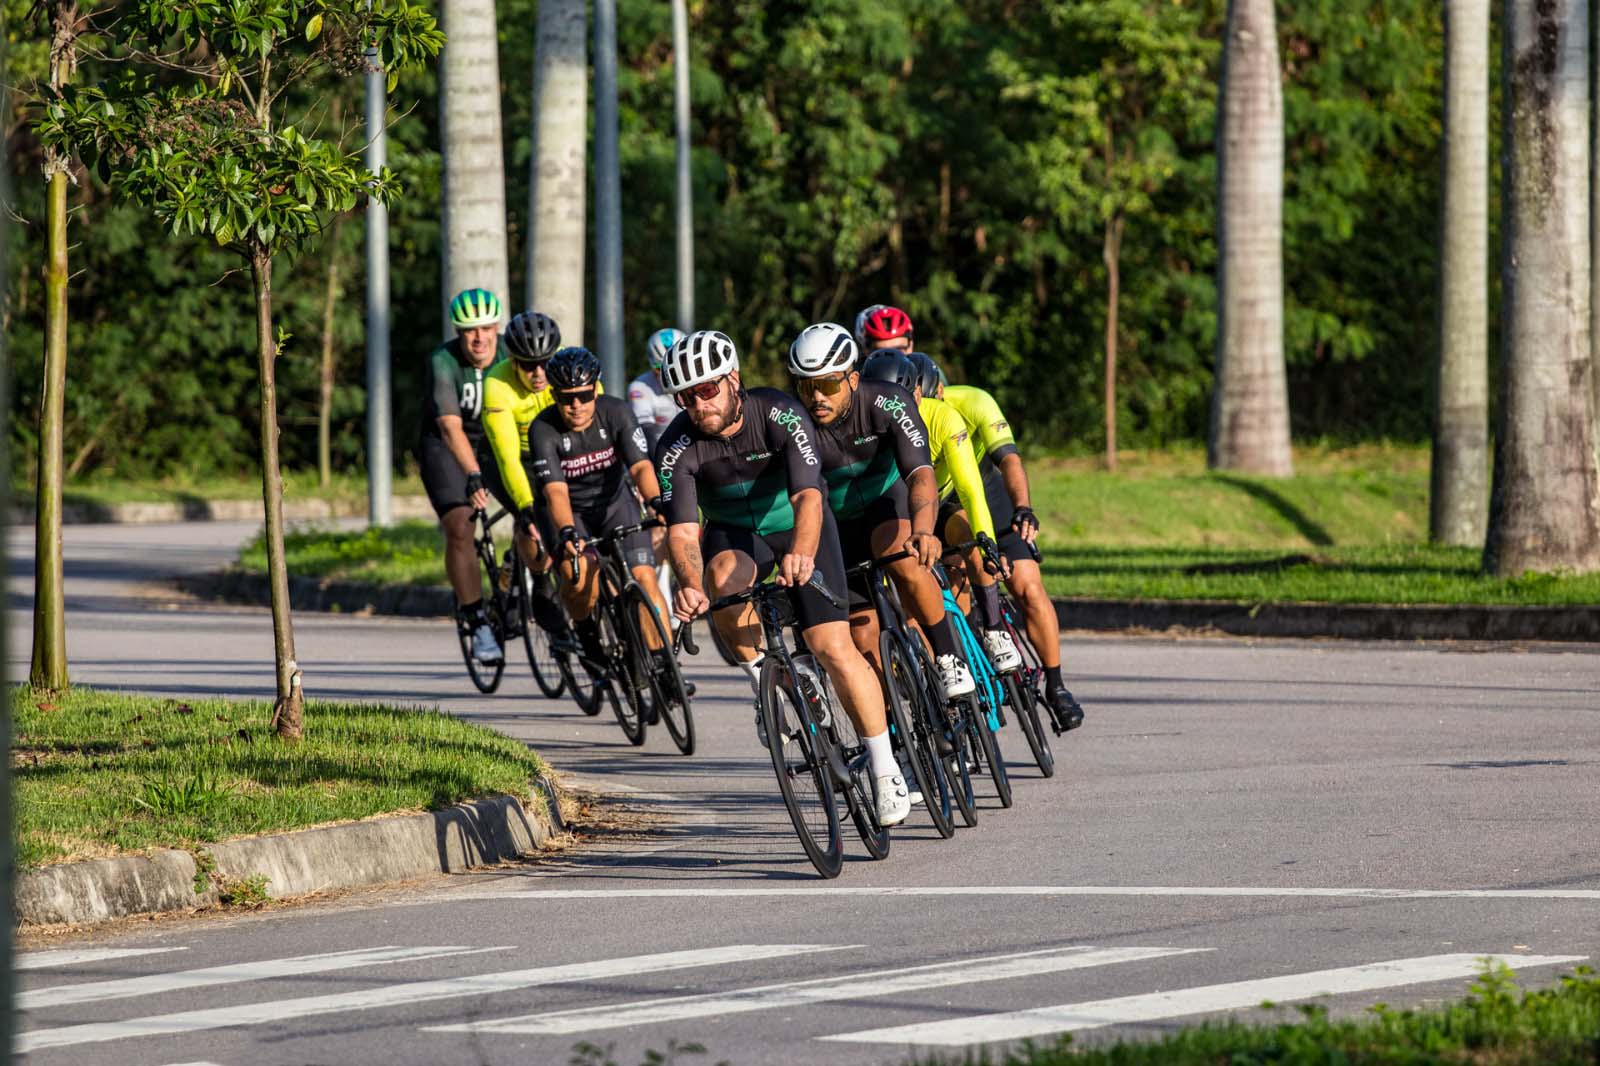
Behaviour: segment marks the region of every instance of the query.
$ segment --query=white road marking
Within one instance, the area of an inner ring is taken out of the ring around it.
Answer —
[[[1445,954],[1269,978],[886,1028],[821,1037],[825,1041],[884,1043],[897,1045],[954,1046],[1023,1039],[1129,1023],[1152,1021],[1204,1013],[1255,1008],[1265,1001],[1282,1002],[1475,976],[1482,971],[1485,955]],[[1578,962],[1587,956],[1513,956],[1489,955],[1489,959],[1515,969]]]
[[[836,896],[858,898],[869,896],[1032,896],[1241,897],[1415,899],[1485,899],[1600,900],[1600,889],[1422,889],[1344,888],[1128,886],[965,886],[814,888],[622,889],[582,889],[485,892],[452,898],[491,899],[595,899],[662,898],[815,897]]]
[[[21,971],[64,967],[90,962],[187,950],[187,947],[175,946],[173,947],[113,949],[68,949],[18,953],[14,959],[14,970]]]
[[[533,1014],[466,1024],[429,1027],[422,1031],[547,1035],[571,1034],[595,1030],[663,1023],[860,998],[872,999],[907,992],[973,983],[1002,980],[1208,950],[1198,949],[1133,947],[1100,949],[1081,946],[1018,953],[906,968],[899,968],[755,987],[723,993],[653,999],[631,1003]]]
[[[22,991],[15,998],[20,1009],[40,1009],[86,1002],[135,997],[173,991],[359,968],[386,963],[495,951],[514,950],[509,946],[478,948],[454,946],[404,947],[387,946],[379,948],[344,951],[188,970]]]
[[[797,945],[742,945],[655,954],[399,984],[386,987],[144,1017],[117,1022],[93,1023],[24,1032],[16,1037],[17,1050],[22,1053],[51,1048],[117,1040],[130,1037],[179,1034],[295,1020],[330,1013],[385,1008],[457,997],[479,996],[557,983],[591,980],[694,967],[723,965],[816,952],[844,950],[860,945]]]

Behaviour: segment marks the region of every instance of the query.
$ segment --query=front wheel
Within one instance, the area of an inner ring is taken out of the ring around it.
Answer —
[[[621,609],[621,600],[613,600],[609,607],[601,607],[594,616],[600,627],[600,642],[608,660],[607,679],[599,683],[611,691],[613,696],[612,706],[623,733],[633,746],[642,746],[646,738],[645,701],[640,691],[639,668],[625,628],[619,627],[614,613]]]
[[[971,778],[973,755],[969,730],[947,726],[951,735],[952,753],[942,759],[943,770],[950,786],[955,807],[965,827],[975,827],[977,823],[975,793]]]
[[[792,676],[780,660],[768,659],[761,670],[759,710],[780,792],[794,828],[808,858],[823,878],[836,878],[842,870],[843,848],[841,828],[829,769],[822,749],[823,737],[809,715]]]
[[[636,583],[630,583],[625,590],[623,602],[624,615],[635,629],[636,646],[645,654],[652,703],[673,741],[683,755],[692,755],[695,748],[695,731],[689,696],[678,664],[672,653],[671,637],[645,591]],[[651,634],[667,654],[658,656],[647,650]]]
[[[501,639],[502,653],[500,662],[491,664],[483,663],[476,659],[472,650],[472,630],[458,622],[458,636],[462,654],[469,676],[477,689],[484,694],[493,693],[498,688],[504,671],[504,645]],[[491,622],[491,630],[496,629]]]
[[[989,727],[987,711],[979,707],[969,719],[969,731],[975,739],[977,751],[995,786],[1002,808],[1010,808],[1013,804],[1013,796],[1008,774],[1000,748],[997,733]]]
[[[562,695],[566,682],[553,655],[551,635],[535,620],[534,605],[536,599],[555,604],[555,597],[548,574],[535,574],[529,570],[518,554],[515,564],[516,593],[522,621],[522,638],[530,669],[538,688],[546,698],[554,699]]]
[[[1045,732],[1041,721],[1035,691],[1021,672],[1014,672],[1004,679],[1007,700],[1012,708],[1042,775],[1047,778],[1054,776],[1055,763],[1048,736]]]
[[[938,761],[923,697],[926,690],[900,640],[887,631],[880,636],[880,653],[889,695],[887,710],[899,757],[908,765],[935,828],[941,838],[949,839],[954,834],[950,790]]]
[[[890,830],[879,822],[870,764],[864,746],[852,724],[836,707],[831,715],[829,731],[845,772],[844,792],[849,815],[870,857],[879,860],[886,858],[890,849]]]

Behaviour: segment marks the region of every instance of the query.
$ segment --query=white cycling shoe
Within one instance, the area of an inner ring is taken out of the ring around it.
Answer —
[[[997,672],[1004,673],[1014,669],[1021,665],[1021,656],[1009,633],[1002,630],[983,630],[982,637],[983,645]]]
[[[474,659],[481,663],[491,665],[503,662],[503,652],[490,626],[486,623],[479,625],[472,630],[471,646]]]
[[[975,682],[966,664],[952,654],[945,654],[937,657],[936,666],[947,698],[951,699],[973,693],[975,689]]]
[[[911,808],[911,799],[903,777],[898,773],[875,778],[874,783],[878,821],[883,827],[891,827],[904,821],[909,815]]]

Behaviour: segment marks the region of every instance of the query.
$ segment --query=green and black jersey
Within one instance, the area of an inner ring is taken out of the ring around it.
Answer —
[[[485,435],[481,422],[484,394],[484,382],[490,367],[476,368],[467,357],[459,337],[444,343],[430,355],[430,378],[421,427],[422,436],[443,436],[436,420],[443,416],[460,416],[466,436],[476,446],[483,443]],[[505,359],[499,349],[491,367]]]
[[[828,485],[829,503],[836,517],[846,520],[860,516],[896,483],[919,468],[932,466],[926,430],[911,394],[892,382],[862,380],[857,386],[849,409],[828,425],[816,425],[822,471]]]

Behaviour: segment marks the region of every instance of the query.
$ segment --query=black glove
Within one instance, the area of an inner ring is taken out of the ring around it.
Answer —
[[[645,501],[645,507],[654,515],[664,517],[664,507],[663,498],[659,495]]]
[[[466,475],[466,496],[469,502],[479,492],[485,489],[484,479],[481,471],[474,471]]]
[[[576,543],[579,539],[575,526],[571,525],[563,526],[559,533],[559,540],[563,546],[572,543]]]
[[[530,504],[519,509],[516,516],[516,524],[521,531],[528,532],[536,529],[535,508]]]
[[[1030,527],[1036,532],[1039,528],[1039,522],[1035,513],[1031,507],[1024,506],[1015,508],[1011,522],[1011,527],[1020,534],[1025,526]]]

